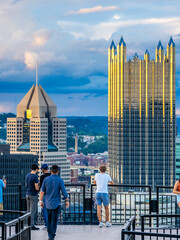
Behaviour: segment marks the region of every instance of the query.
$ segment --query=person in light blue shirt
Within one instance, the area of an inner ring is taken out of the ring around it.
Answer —
[[[5,180],[0,179],[0,210],[3,210],[3,189],[6,188],[6,180],[4,179]],[[3,213],[0,213],[0,215],[3,215]]]
[[[51,176],[45,178],[42,185],[40,196],[40,205],[42,209],[44,206],[43,197],[45,197],[45,204],[47,209],[48,219],[47,229],[49,238],[49,240],[53,240],[55,238],[56,234],[58,219],[60,212],[61,197],[60,192],[61,192],[65,199],[66,203],[66,207],[69,207],[68,197],[64,184],[63,180],[58,175],[59,171],[57,165],[53,165],[51,169]]]

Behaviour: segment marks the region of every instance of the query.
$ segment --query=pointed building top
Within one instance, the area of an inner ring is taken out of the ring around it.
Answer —
[[[157,47],[158,51],[159,49],[163,50],[164,49],[160,40]]]
[[[172,36],[171,36],[168,44],[170,48],[171,44],[174,48],[175,46],[175,44],[173,40]]]
[[[136,53],[135,52],[134,59],[138,59],[138,54]]]
[[[146,48],[145,55],[148,54],[149,56],[149,53],[147,49]]]
[[[119,44],[121,47],[121,45],[126,46],[126,45],[122,36],[121,37]]]
[[[110,48],[111,50],[112,48],[116,49],[116,47],[113,40],[112,40]]]

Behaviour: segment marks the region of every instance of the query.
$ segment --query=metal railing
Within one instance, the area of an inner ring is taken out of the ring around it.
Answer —
[[[9,222],[1,221],[0,222],[0,229],[1,227],[0,235],[0,239],[5,240],[15,240],[13,239],[20,240],[31,240],[31,213],[27,213],[19,211],[14,211],[8,210],[10,211],[4,210],[0,210],[0,213],[4,215],[5,214],[10,214],[11,216],[11,217],[16,215],[16,217],[10,221]]]
[[[174,221],[171,219],[176,218],[175,219],[180,217],[180,215],[166,214],[156,214],[152,215],[147,215],[141,216],[141,228],[136,228],[136,226],[134,222],[135,221],[134,219],[135,217],[130,219],[127,223],[124,229],[122,229],[121,234],[121,240],[132,240],[136,238],[137,236],[141,236],[141,240],[148,239],[150,240],[155,239],[157,240],[163,238],[163,240],[175,238],[176,239],[180,238],[180,230],[174,225],[173,224]],[[172,220],[170,222],[170,223],[165,226],[149,228],[146,227],[146,219],[153,219],[153,218],[157,220],[159,218],[167,218]]]
[[[147,185],[135,185],[119,184],[115,184],[113,185],[109,185],[110,211],[110,219],[113,224],[125,224],[128,220],[130,217],[145,214],[150,214],[151,212],[151,186]],[[91,185],[91,224],[96,224],[98,221],[97,217],[93,219],[93,216],[97,214],[97,210],[95,204],[94,205],[95,199],[95,189],[94,189],[96,185]],[[136,219],[138,224],[140,222],[140,218]],[[142,191],[141,193],[138,191]]]

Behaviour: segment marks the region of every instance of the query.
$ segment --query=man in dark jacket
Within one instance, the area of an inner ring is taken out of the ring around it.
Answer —
[[[38,201],[38,195],[39,189],[38,182],[38,178],[37,174],[39,169],[37,165],[35,164],[33,164],[30,173],[26,175],[25,181],[26,191],[27,210],[27,212],[31,212],[31,216],[32,230],[39,230],[39,228],[35,227],[34,222],[34,218],[36,213]]]
[[[51,174],[48,169],[48,165],[44,163],[43,165],[42,163],[41,169],[43,173],[43,175],[41,175],[40,180],[40,189],[41,189],[43,182],[45,178],[50,176]],[[45,203],[44,199],[43,198],[44,206],[42,209],[42,212],[45,225],[45,228],[47,228],[48,219],[46,206]]]
[[[61,191],[65,199],[66,203],[66,207],[69,207],[68,197],[64,184],[63,180],[58,175],[59,171],[57,165],[53,165],[51,169],[51,176],[48,177],[44,179],[41,190],[40,197],[40,205],[43,209],[44,205],[43,199],[45,195],[45,202],[47,210],[48,218],[48,224],[47,228],[49,239],[49,240],[53,240],[55,238],[56,234],[57,225],[61,207],[60,191]]]

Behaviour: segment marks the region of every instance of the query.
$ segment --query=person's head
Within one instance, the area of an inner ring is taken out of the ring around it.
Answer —
[[[32,164],[31,170],[35,172],[36,174],[38,172],[39,168],[37,164]]]
[[[106,166],[100,166],[99,171],[100,169],[100,173],[105,173],[106,171]]]
[[[59,172],[58,166],[57,165],[53,165],[51,168],[51,172],[52,174],[56,174],[56,176]]]
[[[43,173],[47,172],[48,170],[48,165],[44,163],[43,165],[42,163],[41,169]]]

